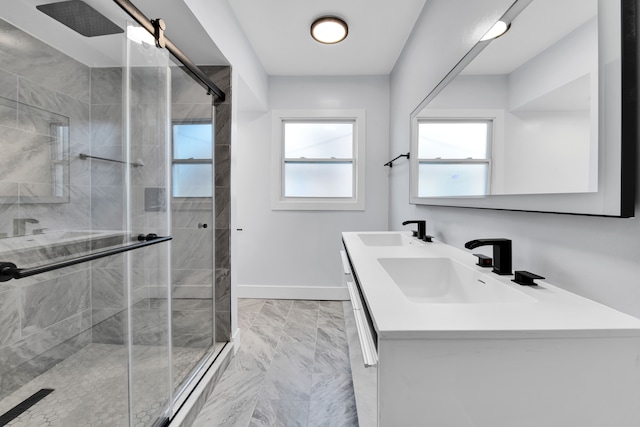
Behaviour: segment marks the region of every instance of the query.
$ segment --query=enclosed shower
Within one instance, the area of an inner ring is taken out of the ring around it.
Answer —
[[[166,424],[179,410],[230,339],[229,244],[229,93],[230,68],[222,63],[196,67],[167,36],[171,34],[161,19],[150,20],[127,0],[91,1],[16,0],[4,5],[0,17],[0,339],[0,426],[153,426]]]

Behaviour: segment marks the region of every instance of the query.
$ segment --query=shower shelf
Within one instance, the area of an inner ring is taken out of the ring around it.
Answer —
[[[0,282],[5,282],[14,279],[20,279],[82,263],[134,250],[148,246],[172,240],[170,235],[165,237],[157,237],[141,242],[129,245],[122,246],[83,256],[59,262],[37,267],[22,269],[17,267],[14,263],[8,262],[0,262]]]

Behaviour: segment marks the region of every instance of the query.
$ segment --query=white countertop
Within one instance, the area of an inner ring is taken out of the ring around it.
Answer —
[[[514,276],[499,276],[484,268],[476,266],[476,258],[471,253],[439,242],[425,243],[410,237],[410,233],[396,232],[386,232],[390,234],[404,234],[403,238],[412,243],[401,246],[366,246],[358,235],[365,234],[384,234],[384,232],[343,232],[343,240],[364,298],[372,316],[379,338],[508,338],[601,337],[640,336],[640,319],[631,316],[554,286],[543,280],[536,280],[539,286],[522,286],[511,281]],[[518,303],[428,303],[415,302],[406,297],[379,262],[378,258],[395,258],[449,257],[486,274],[517,291],[532,297],[530,301]]]

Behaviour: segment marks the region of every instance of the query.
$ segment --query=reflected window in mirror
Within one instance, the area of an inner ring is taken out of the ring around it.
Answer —
[[[418,119],[418,184],[420,197],[433,197],[463,195],[486,195],[490,193],[491,152],[493,133],[493,119]]]
[[[446,111],[441,117],[464,117],[469,111],[500,111],[504,118],[502,126],[495,124],[491,161],[490,182],[485,195],[473,190],[464,195],[457,191],[427,195],[420,189],[421,164],[417,155],[411,158],[410,202],[416,204],[568,213],[631,217],[634,209],[637,77],[636,0],[516,0],[499,19],[511,24],[510,31],[492,41],[479,41],[441,80],[411,114],[411,154],[418,151],[418,119],[434,116],[434,111]],[[484,182],[484,176],[480,175],[480,187]]]
[[[213,177],[213,133],[212,122],[174,122],[172,132],[173,142],[172,191],[173,197],[212,197]]]

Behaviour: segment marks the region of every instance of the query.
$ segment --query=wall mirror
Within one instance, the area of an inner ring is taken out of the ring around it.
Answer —
[[[69,117],[5,97],[0,97],[0,140],[10,142],[2,155],[2,167],[0,173],[0,199],[4,202],[14,199],[20,203],[69,203]]]
[[[634,0],[517,0],[501,17],[510,27],[505,34],[492,40],[479,41],[445,77],[411,114],[411,172],[410,187],[411,203],[418,204],[628,217],[633,216],[635,188],[636,102],[636,6]]]

